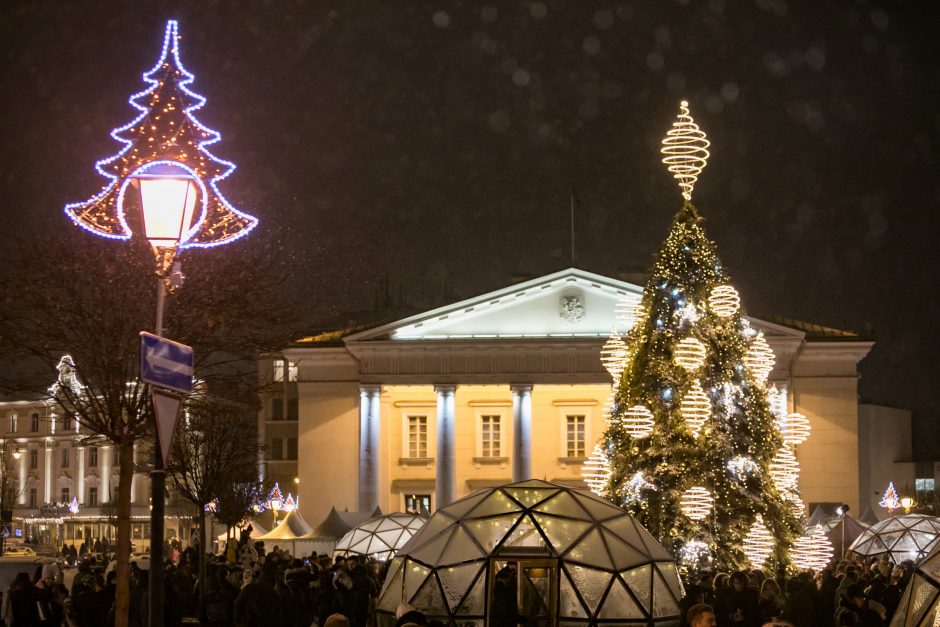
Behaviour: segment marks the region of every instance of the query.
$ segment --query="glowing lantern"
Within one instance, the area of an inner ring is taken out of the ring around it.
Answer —
[[[607,492],[607,488],[611,475],[611,469],[609,460],[603,448],[599,445],[595,445],[592,453],[583,465],[581,473],[583,479],[590,490],[599,496],[604,497]]]
[[[698,437],[705,423],[711,415],[711,403],[698,381],[694,381],[689,391],[683,398],[680,404],[680,411],[688,427],[695,437]]]
[[[623,427],[627,434],[634,438],[639,439],[648,437],[652,434],[654,422],[652,413],[649,409],[641,405],[636,405],[624,411],[621,421]]]
[[[779,450],[777,454],[770,463],[770,474],[778,490],[782,492],[795,488],[798,478],[799,466],[795,456],[790,446],[785,443]]]
[[[809,570],[818,571],[823,569],[831,562],[833,555],[833,548],[825,533],[820,525],[816,525],[795,541],[791,549],[790,556],[795,566],[801,570]]]
[[[689,489],[682,494],[680,500],[680,509],[685,516],[695,521],[700,521],[707,518],[713,507],[714,500],[709,491],[703,487],[696,486]]]
[[[772,553],[775,545],[774,539],[765,525],[761,516],[759,514],[756,518],[743,542],[742,549],[751,564],[752,568],[761,568]]]
[[[683,100],[680,104],[680,112],[666,136],[662,141],[661,153],[665,156],[662,160],[679,184],[682,195],[686,200],[691,200],[692,191],[698,176],[707,164],[709,153],[707,149],[710,143],[689,114],[688,102]]]
[[[627,348],[625,343],[614,327],[601,352],[601,362],[613,379],[615,383],[618,382],[623,372],[627,355]]]
[[[798,413],[791,413],[787,416],[783,433],[783,437],[785,442],[792,445],[797,445],[803,443],[810,436],[810,424],[808,418]]]
[[[701,367],[704,363],[706,356],[706,348],[700,341],[694,338],[685,338],[677,343],[674,349],[673,356],[673,360],[675,364],[691,372]]]
[[[773,368],[775,360],[775,355],[761,332],[760,331],[752,342],[750,347],[743,360],[745,364],[750,370],[756,380],[761,383],[766,382]]]
[[[714,288],[707,299],[710,307],[718,316],[725,317],[730,317],[739,310],[740,304],[740,298],[735,288],[729,285],[722,285]]]

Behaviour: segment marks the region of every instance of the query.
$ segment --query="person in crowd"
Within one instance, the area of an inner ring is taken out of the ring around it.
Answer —
[[[10,587],[4,595],[2,617],[7,625],[14,625],[27,624],[32,607],[31,598],[32,583],[27,572],[20,572],[16,576]]]
[[[503,568],[498,571],[495,577],[492,601],[490,609],[488,626],[496,627],[515,627],[518,623],[517,574],[517,566],[515,562],[508,562]]]
[[[861,586],[856,583],[847,587],[833,618],[833,627],[840,627],[844,625],[857,625],[861,627],[883,627],[884,623],[876,611],[868,607],[866,596]]]
[[[773,622],[783,617],[784,612],[785,600],[782,592],[776,580],[767,578],[762,582],[760,589],[759,608],[762,623]]]
[[[748,576],[742,571],[735,571],[730,577],[730,587],[717,597],[717,609],[716,613],[721,626],[740,627],[757,627],[759,619],[759,596],[756,590],[748,587],[749,581]]]
[[[692,606],[687,612],[686,617],[687,622],[690,627],[715,627],[718,625],[716,615],[713,607],[707,604],[701,603]]]
[[[346,570],[352,585],[349,591],[349,598],[350,602],[345,613],[349,619],[352,627],[365,627],[369,617],[371,607],[377,592],[375,583],[365,566],[361,562],[358,555],[349,555],[346,562]]]
[[[815,601],[816,591],[814,581],[805,573],[801,573],[787,582],[787,596],[784,609],[784,618],[795,625],[802,627],[816,624],[816,605]]]
[[[281,600],[276,590],[276,561],[271,554],[266,561],[258,576],[242,589],[235,601],[234,609],[235,623],[240,627],[268,627],[282,623],[281,608]]]
[[[323,627],[350,627],[350,623],[348,618],[344,615],[339,613],[335,613],[326,618],[323,624]]]
[[[87,574],[82,576],[85,580],[84,585],[78,588],[78,592],[73,592],[71,596],[71,605],[77,627],[99,627],[107,624],[107,615],[110,607],[105,589],[105,579],[99,574],[95,575]],[[73,585],[73,590],[77,589]]]
[[[229,583],[226,573],[226,569],[220,565],[214,565],[210,575],[207,570],[208,587],[201,611],[200,620],[202,624],[211,627],[233,627],[235,623],[235,601],[239,591]]]

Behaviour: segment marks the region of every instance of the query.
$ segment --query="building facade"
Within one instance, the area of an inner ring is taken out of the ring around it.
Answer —
[[[264,471],[268,481],[293,482],[299,493],[301,514],[310,521],[322,520],[332,508],[365,511],[378,507],[387,512],[438,508],[480,487],[531,478],[581,486],[581,467],[603,432],[611,379],[599,362],[599,352],[611,330],[618,304],[629,307],[640,300],[642,289],[636,285],[572,268],[387,324],[356,330],[336,330],[301,339],[262,372],[269,381],[279,379],[281,400],[267,403],[259,418],[260,436],[266,448]],[[801,494],[807,505],[845,502],[859,507],[857,365],[873,345],[853,333],[800,323],[785,324],[750,318],[751,326],[763,332],[777,358],[769,382],[780,390],[789,410],[804,414],[811,420],[812,436],[797,448]]]

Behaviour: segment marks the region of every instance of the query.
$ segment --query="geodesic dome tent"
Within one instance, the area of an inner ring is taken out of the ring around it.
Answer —
[[[415,514],[394,513],[387,515],[377,516],[353,528],[342,537],[334,548],[334,556],[355,554],[368,556],[381,561],[385,561],[391,558],[423,525],[428,517]]]
[[[496,574],[514,562],[520,612],[534,624],[595,625],[614,620],[640,625],[676,625],[680,615],[681,586],[673,557],[627,512],[588,492],[543,481],[533,480],[480,490],[436,511],[422,528],[393,558],[378,603],[379,625],[394,625],[395,608],[405,601],[432,618],[469,627],[484,625],[494,598]]]
[[[925,557],[937,544],[940,539],[940,518],[917,514],[907,514],[886,519],[864,530],[849,547],[849,551],[867,557],[879,556],[886,553],[895,565],[907,559],[917,561]]]
[[[931,627],[940,624],[940,545],[937,545],[931,552],[917,567],[907,587],[891,622],[891,627]]]

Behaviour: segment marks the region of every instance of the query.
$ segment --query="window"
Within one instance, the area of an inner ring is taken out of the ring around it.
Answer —
[[[935,479],[931,477],[932,478],[919,478],[915,479],[915,489],[918,494],[932,492],[935,490]]]
[[[282,398],[273,398],[272,401],[272,420],[284,420],[284,402]]]
[[[37,492],[36,488],[31,488],[29,492],[29,508],[37,508]]]
[[[97,487],[90,487],[88,491],[88,505],[93,507],[98,506],[98,491]]]
[[[73,429],[73,419],[70,413],[66,412],[63,416],[63,430],[67,431]]]
[[[482,415],[480,429],[481,439],[481,457],[501,457],[501,443],[500,439],[501,433],[500,415]]]
[[[10,433],[17,433],[17,428],[18,417],[15,412],[11,412],[9,416],[9,427]]]
[[[89,467],[97,468],[98,464],[98,446],[91,446],[89,449]]]
[[[31,413],[30,431],[35,433],[39,431],[39,413]]]
[[[407,444],[408,457],[413,458],[427,458],[428,454],[427,439],[428,435],[427,430],[427,416],[407,416],[408,425]]]
[[[29,452],[29,465],[30,469],[38,469],[38,449],[31,449]]]
[[[274,361],[274,382],[285,382],[285,369],[287,376],[287,382],[296,382],[298,378],[298,368],[296,364],[285,360],[279,359]]]
[[[271,450],[271,454],[270,459],[275,460],[283,460],[283,438],[272,438]]]
[[[287,448],[286,455],[286,459],[291,460],[297,460],[298,451],[297,438],[291,438],[286,439]]]
[[[567,457],[585,457],[585,424],[586,420],[584,415],[568,415],[566,418],[566,453]]]
[[[62,503],[69,503],[71,499],[70,498],[70,491],[68,487],[63,487],[60,494]]]
[[[287,401],[287,420],[296,421],[298,420],[298,398],[289,398]]]
[[[69,446],[62,449],[61,462],[61,468],[69,468],[70,458],[70,450]]]
[[[423,511],[430,512],[430,502],[431,498],[429,494],[408,494],[405,498],[405,509],[407,513],[415,514],[419,514]]]

